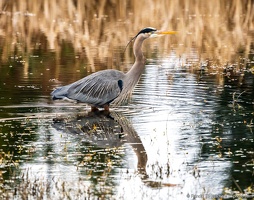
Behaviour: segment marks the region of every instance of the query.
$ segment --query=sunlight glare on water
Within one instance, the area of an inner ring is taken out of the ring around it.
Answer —
[[[207,158],[202,158],[202,137],[211,137],[209,131],[201,132],[202,127],[211,128],[212,122],[213,107],[216,106],[216,96],[210,100],[209,105],[202,97],[206,96],[207,91],[202,84],[197,82],[196,75],[187,73],[174,61],[172,61],[175,57],[171,55],[159,65],[147,65],[146,72],[142,77],[140,83],[135,90],[133,104],[140,104],[143,109],[132,116],[132,122],[135,130],[139,133],[148,155],[147,172],[150,176],[150,179],[159,181],[161,185],[174,184],[179,185],[171,188],[165,187],[160,189],[160,194],[156,191],[152,192],[141,184],[137,186],[138,182],[135,178],[129,185],[134,187],[128,192],[134,198],[139,199],[144,195],[162,198],[166,196],[176,196],[179,198],[185,198],[188,194],[197,195],[205,188],[206,195],[210,194],[215,196],[223,193],[220,185],[226,181],[229,177],[227,173],[231,163],[224,158],[222,162],[218,160],[218,155],[211,155]],[[177,193],[178,187],[181,187],[181,193]],[[142,186],[142,192],[136,190]],[[125,183],[121,186],[124,188]],[[212,169],[216,169],[216,172]]]

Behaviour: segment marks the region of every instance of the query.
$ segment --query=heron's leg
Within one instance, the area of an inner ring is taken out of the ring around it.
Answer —
[[[109,105],[107,104],[106,103],[103,107],[105,111],[109,111]]]
[[[93,106],[91,106],[91,111],[94,112],[98,111],[99,109],[97,107]]]

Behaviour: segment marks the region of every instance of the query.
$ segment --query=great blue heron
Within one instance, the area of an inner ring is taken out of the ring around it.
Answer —
[[[118,105],[128,100],[144,69],[145,63],[145,59],[142,52],[142,44],[145,39],[165,34],[175,34],[175,31],[159,31],[154,28],[149,27],[141,30],[127,45],[132,41],[135,40],[133,47],[134,54],[135,58],[135,62],[131,68],[127,73],[112,69],[109,69],[96,72],[77,81],[68,85],[57,88],[51,93],[53,100],[62,99],[70,99],[89,104],[93,111],[98,110],[98,108],[104,108],[104,110],[109,111],[109,105],[111,104]]]

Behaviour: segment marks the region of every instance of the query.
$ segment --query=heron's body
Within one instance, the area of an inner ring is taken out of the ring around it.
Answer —
[[[57,88],[51,93],[53,100],[60,99],[66,99],[66,98],[89,104],[93,110],[101,107],[108,111],[110,103],[118,105],[128,100],[144,69],[145,63],[145,59],[143,55],[141,50],[143,41],[151,36],[152,33],[156,32],[156,29],[150,28],[145,28],[136,35],[133,50],[134,48],[135,62],[131,68],[126,74],[120,71],[111,69],[99,71],[94,73],[79,80],[71,84],[61,87]],[[161,34],[170,34],[165,32]]]
[[[54,99],[62,99],[66,98],[89,104],[93,107],[104,107],[108,106],[111,102],[119,96],[123,88],[123,83],[125,75],[123,72],[116,70],[111,69],[99,71],[83,78],[71,84],[58,88],[51,93]]]

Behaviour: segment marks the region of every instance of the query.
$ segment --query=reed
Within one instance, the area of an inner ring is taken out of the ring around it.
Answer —
[[[91,66],[94,66],[95,58],[99,58],[100,62],[110,66],[114,62],[112,57],[115,49],[125,46],[129,39],[142,28],[148,26],[152,26],[160,29],[177,30],[178,34],[172,37],[165,37],[155,42],[148,42],[153,46],[157,46],[166,51],[172,48],[180,55],[185,54],[190,57],[188,54],[195,52],[200,59],[213,59],[221,62],[228,62],[235,58],[239,51],[243,52],[243,56],[247,58],[250,53],[254,28],[254,6],[251,0],[216,0],[208,2],[200,0],[141,0],[137,1],[133,0],[128,1],[112,0],[91,1],[87,0],[65,1],[50,0],[26,1],[16,1],[2,0],[0,3],[0,37],[5,39],[0,41],[2,49],[1,56],[2,61],[6,60],[12,51],[17,49],[21,52],[25,52],[29,53],[30,49],[45,47],[53,50],[57,52],[61,49],[62,40],[71,42],[76,52],[83,52]],[[127,63],[131,55],[126,55]]]

